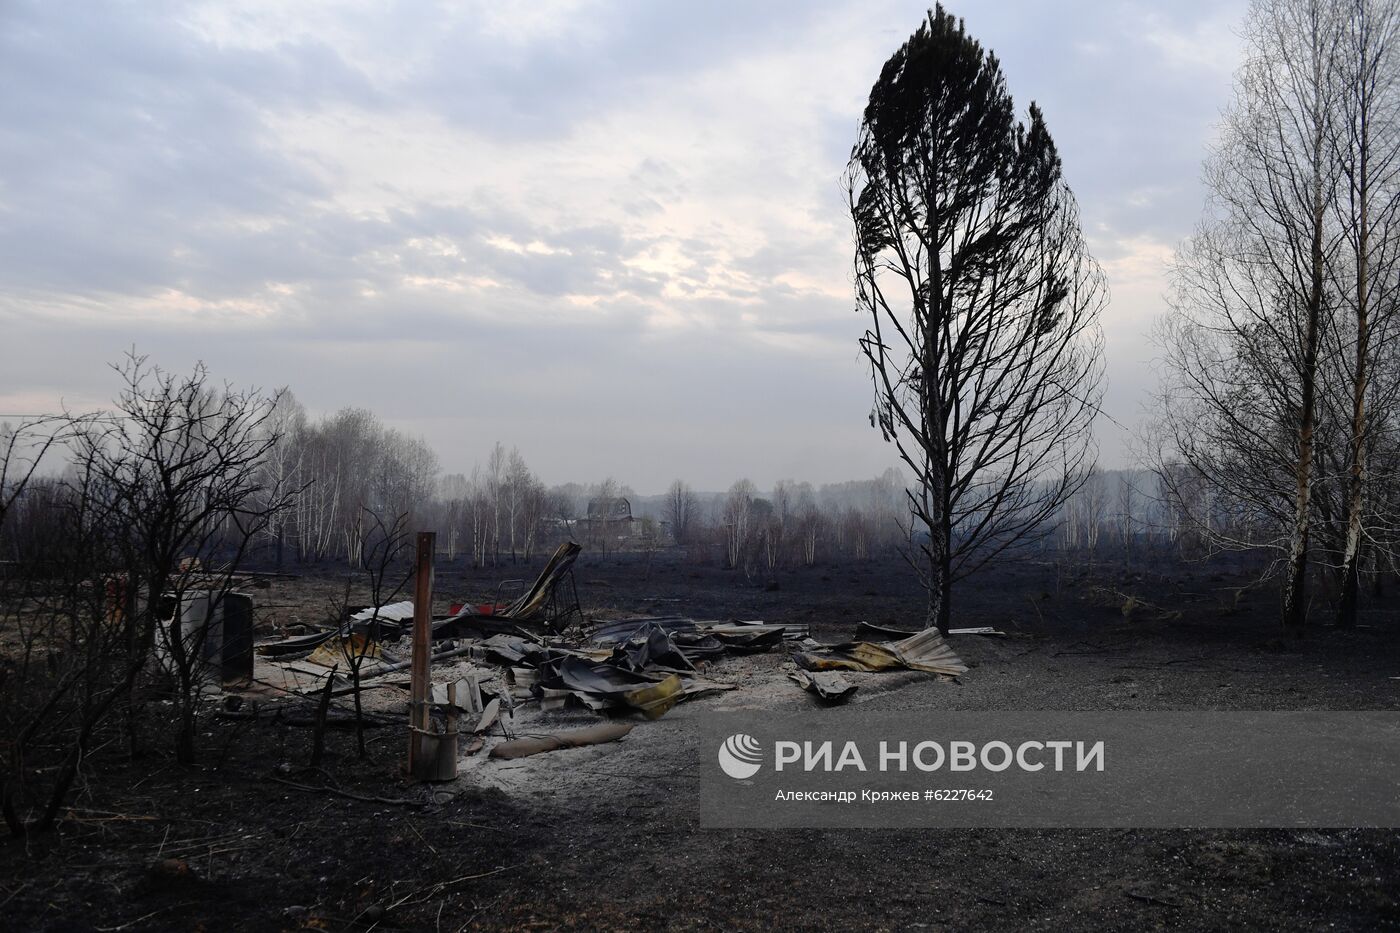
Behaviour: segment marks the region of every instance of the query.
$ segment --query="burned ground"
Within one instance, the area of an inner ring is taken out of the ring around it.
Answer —
[[[700,929],[1223,928],[1371,928],[1399,926],[1400,834],[1378,831],[717,831],[698,827],[695,719],[707,709],[751,705],[790,712],[808,707],[812,698],[782,676],[780,652],[722,666],[740,689],[682,705],[613,745],[563,751],[465,772],[452,788],[409,787],[400,775],[406,738],[398,726],[373,729],[368,762],[357,761],[350,732],[334,730],[322,772],[306,772],[310,731],[273,718],[274,703],[263,701],[255,721],[207,717],[201,768],[179,768],[158,744],[132,762],[106,748],[89,767],[58,834],[4,847],[0,901],[5,925],[17,929]],[[1247,589],[1249,575],[1192,567],[1155,571],[1049,562],[1005,568],[969,583],[959,595],[955,625],[994,625],[1013,634],[1007,639],[955,637],[954,646],[973,669],[956,683],[918,674],[862,674],[854,703],[937,714],[954,709],[1393,709],[1400,705],[1400,602],[1377,601],[1354,632],[1317,627],[1302,642],[1279,638],[1273,592]],[[792,571],[768,581],[676,560],[586,557],[577,568],[581,595],[590,614],[649,613],[807,623],[821,642],[849,638],[857,619],[905,627],[920,619],[920,595],[906,569],[894,561]],[[265,627],[320,620],[344,583],[331,572],[256,590]],[[490,598],[496,576],[438,570],[441,600]],[[592,713],[553,713],[561,724],[593,721]]]

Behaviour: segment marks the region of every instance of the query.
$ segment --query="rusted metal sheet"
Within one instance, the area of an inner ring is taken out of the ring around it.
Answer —
[[[803,652],[795,655],[795,659],[800,666],[809,671],[848,670],[870,672],[903,669],[953,676],[965,673],[968,669],[934,628],[899,641],[878,643],[863,641],[827,646],[819,652]]]

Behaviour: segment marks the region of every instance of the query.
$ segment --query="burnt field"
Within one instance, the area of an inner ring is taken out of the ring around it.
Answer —
[[[371,729],[368,760],[357,759],[352,731],[332,728],[320,770],[309,772],[311,697],[250,696],[231,719],[214,700],[201,718],[201,765],[180,767],[154,735],[134,761],[112,744],[93,753],[57,834],[4,844],[0,899],[7,928],[44,930],[333,929],[635,929],[1288,928],[1369,929],[1400,926],[1400,835],[1379,831],[1008,831],[1004,830],[718,831],[698,826],[695,718],[712,708],[807,709],[814,701],[786,677],[781,650],[717,664],[712,675],[737,689],[680,705],[616,743],[485,765],[480,756],[450,785],[411,785],[403,779],[405,692],[383,689],[376,708],[396,723]],[[955,626],[995,625],[1010,637],[953,636],[951,644],[972,669],[955,682],[913,672],[858,675],[854,704],[905,711],[1081,709],[1394,709],[1400,706],[1400,602],[1374,598],[1352,632],[1316,626],[1300,641],[1278,635],[1276,589],[1250,587],[1250,574],[1193,566],[1154,570],[1045,561],[998,568],[959,590]],[[895,560],[805,569],[756,579],[660,553],[652,558],[583,556],[575,571],[588,615],[667,614],[807,624],[822,643],[848,639],[858,620],[911,628],[922,618],[922,595],[907,569]],[[320,621],[345,580],[331,571],[253,589],[262,632]],[[500,577],[531,575],[538,567],[462,573],[438,564],[437,602],[490,600]],[[543,713],[563,726],[596,721],[586,709]]]

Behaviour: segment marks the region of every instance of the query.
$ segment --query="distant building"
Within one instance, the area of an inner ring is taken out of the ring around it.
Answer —
[[[610,498],[593,498],[587,504],[586,517],[579,521],[580,531],[585,537],[595,541],[606,541],[620,544],[638,537],[642,534],[643,522],[633,515],[630,501],[625,496]]]
[[[629,500],[623,496],[609,499],[595,498],[589,501],[587,507],[587,521],[594,522],[599,521],[607,523],[620,522],[631,523],[635,521]]]

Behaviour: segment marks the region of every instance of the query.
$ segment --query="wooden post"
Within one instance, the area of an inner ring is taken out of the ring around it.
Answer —
[[[432,760],[424,760],[422,738],[430,726],[430,660],[435,538],[435,532],[420,532],[417,536],[417,550],[411,667],[410,735],[408,761],[408,772],[411,779],[421,779],[428,776],[433,766]]]

